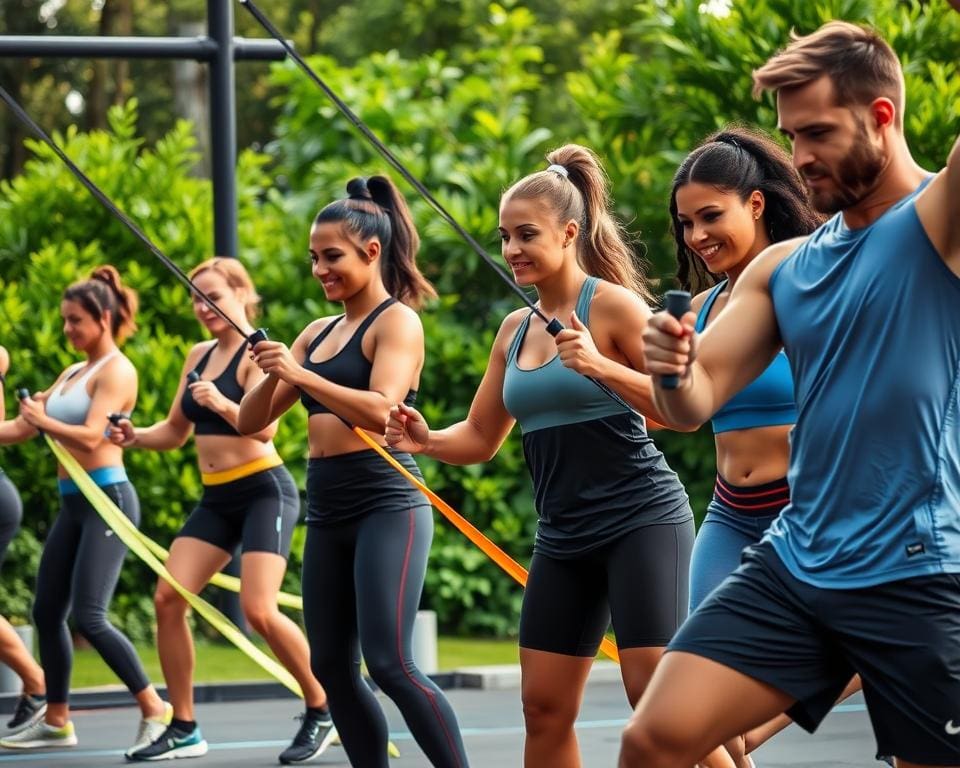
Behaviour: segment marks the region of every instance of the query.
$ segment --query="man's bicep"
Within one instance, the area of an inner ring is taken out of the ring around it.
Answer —
[[[714,383],[714,400],[719,407],[761,374],[775,357],[782,344],[768,284],[769,275],[765,272],[745,276],[732,293],[726,306],[716,319],[712,321],[700,339],[697,361]]]

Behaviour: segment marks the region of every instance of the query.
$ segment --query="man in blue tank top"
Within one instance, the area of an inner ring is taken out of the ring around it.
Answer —
[[[680,376],[676,390],[657,389],[656,402],[668,420],[677,425],[700,424],[767,367],[782,344],[795,376],[798,417],[793,433],[789,478],[791,501],[760,544],[746,551],[743,563],[680,629],[624,733],[621,768],[689,768],[717,745],[785,711],[809,731],[816,728],[854,672],[859,672],[880,753],[895,755],[899,766],[960,766],[960,140],[952,147],[946,168],[933,176],[914,163],[903,134],[904,77],[894,52],[873,30],[833,21],[807,37],[800,37],[754,73],[755,90],[776,93],[780,130],[792,140],[794,161],[818,210],[835,215],[808,238],[772,246],[746,269],[723,312],[698,340],[693,312],[678,320],[662,312],[652,319],[644,337],[647,366],[652,374]]]

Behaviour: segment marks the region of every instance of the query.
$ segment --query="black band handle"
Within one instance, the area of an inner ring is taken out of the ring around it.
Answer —
[[[691,309],[691,295],[688,291],[674,290],[666,292],[665,299],[665,305],[666,311],[678,320]],[[661,388],[669,390],[676,389],[679,385],[679,376],[675,374],[661,376]]]

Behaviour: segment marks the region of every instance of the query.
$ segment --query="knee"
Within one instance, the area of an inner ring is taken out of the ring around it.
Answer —
[[[622,732],[619,768],[653,768],[654,762],[658,756],[657,746],[653,735],[647,727],[635,720],[631,720]]]
[[[369,655],[364,651],[364,660],[370,677],[379,688],[389,695],[403,685],[407,679],[406,672],[414,670],[412,661],[406,662],[391,654],[373,653]]]
[[[279,612],[276,607],[263,602],[258,601],[256,602],[243,602],[242,607],[243,613],[246,620],[250,627],[258,634],[265,637],[269,635],[275,621],[279,616]]]
[[[73,613],[73,622],[77,631],[86,639],[90,640],[109,626],[105,609],[94,607],[86,607],[75,609]]]
[[[157,617],[160,621],[180,618],[185,616],[188,609],[188,605],[184,599],[168,585],[164,582],[161,582],[156,589],[154,596],[154,604]]]
[[[577,705],[568,703],[558,697],[552,697],[536,692],[522,694],[522,707],[526,731],[529,735],[534,736],[539,734],[565,731],[573,728],[577,713]]]
[[[66,616],[66,612],[47,600],[38,595],[32,607],[32,614],[34,625],[40,630],[48,629],[62,624]]]
[[[648,722],[635,716],[627,725],[622,734],[619,768],[684,768],[695,765],[696,758],[689,759],[683,754],[682,745],[669,738],[667,734]]]
[[[359,658],[355,660],[346,655],[311,643],[309,660],[311,671],[316,679],[327,689],[337,688],[342,681],[351,681],[355,683],[361,679]]]

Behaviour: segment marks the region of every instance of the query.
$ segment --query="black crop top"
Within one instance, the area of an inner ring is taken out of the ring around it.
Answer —
[[[314,350],[332,330],[335,325],[343,319],[344,315],[339,316],[327,325],[308,345],[305,359],[302,364],[304,368],[335,384],[355,389],[368,390],[370,385],[370,377],[372,370],[372,362],[366,359],[362,350],[362,340],[365,333],[380,314],[395,302],[395,298],[388,298],[368,314],[343,348],[331,358],[314,363],[310,358]],[[331,412],[326,406],[320,403],[304,391],[300,392],[300,400],[310,415]],[[411,407],[415,403],[417,391],[410,389],[403,403]]]
[[[180,406],[186,418],[195,424],[195,435],[224,435],[239,436],[239,432],[221,416],[208,408],[198,405],[194,399],[188,385],[184,390]],[[223,396],[238,404],[244,395],[244,391],[238,382],[237,373],[240,361],[247,347],[247,343],[242,343],[222,373],[212,382]],[[213,344],[194,368],[195,373],[201,376],[213,351],[217,345]]]

